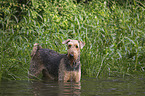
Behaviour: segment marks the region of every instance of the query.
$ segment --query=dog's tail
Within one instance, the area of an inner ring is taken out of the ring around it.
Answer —
[[[32,57],[36,54],[38,50],[42,48],[40,44],[39,46],[39,43],[35,43],[33,49],[31,53],[31,57]]]

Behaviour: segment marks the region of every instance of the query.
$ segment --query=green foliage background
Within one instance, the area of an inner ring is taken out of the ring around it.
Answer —
[[[0,79],[15,80],[26,80],[30,64],[31,56],[30,56],[32,48],[34,43],[40,43],[43,48],[49,48],[61,53],[66,53],[66,45],[62,45],[61,42],[69,38],[83,41],[86,43],[85,47],[81,50],[81,54],[82,72],[83,75],[99,77],[101,78],[111,76],[118,76],[133,75],[137,73],[144,74],[145,66],[145,6],[145,2],[136,0],[129,1],[123,2],[124,0],[119,1],[113,0],[108,1],[102,0],[93,0],[86,4],[82,1],[78,3],[72,0],[26,0],[22,3],[14,0],[2,0],[0,3],[1,4],[0,11],[0,75]]]

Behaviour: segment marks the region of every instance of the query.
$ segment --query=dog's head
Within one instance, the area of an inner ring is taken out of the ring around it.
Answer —
[[[77,40],[74,40],[68,39],[63,42],[61,43],[63,44],[67,44],[68,48],[68,52],[67,50],[68,54],[68,58],[70,59],[77,60],[78,56],[79,58],[80,53],[80,49],[82,49],[84,47],[85,43],[81,41]]]

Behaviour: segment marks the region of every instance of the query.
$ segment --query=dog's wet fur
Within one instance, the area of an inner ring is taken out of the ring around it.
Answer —
[[[30,78],[37,77],[41,73],[43,74],[43,78],[48,79],[61,81],[66,82],[70,81],[79,82],[81,78],[81,72],[80,55],[80,49],[82,49],[84,47],[85,43],[80,41],[76,40],[67,39],[67,40],[61,43],[66,44],[68,45],[68,49],[67,54],[62,54],[58,53],[53,50],[49,49],[44,49],[37,43],[35,43],[31,54],[32,58],[30,63],[30,67],[29,76]]]

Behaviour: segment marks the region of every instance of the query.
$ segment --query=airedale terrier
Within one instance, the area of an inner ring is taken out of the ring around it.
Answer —
[[[32,58],[31,57],[29,76],[30,78],[35,77],[37,77],[42,71],[43,77],[48,78],[52,80],[56,80],[65,82],[72,81],[79,82],[81,78],[81,72],[80,55],[80,49],[82,49],[84,47],[85,43],[80,41],[76,40],[67,39],[66,41],[62,42],[62,44],[67,44],[68,46],[67,54],[60,54],[52,50],[48,49],[44,49],[37,43],[35,43],[31,54]]]

